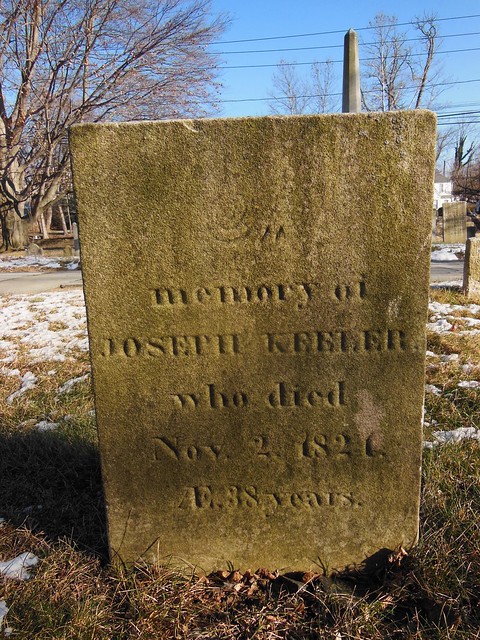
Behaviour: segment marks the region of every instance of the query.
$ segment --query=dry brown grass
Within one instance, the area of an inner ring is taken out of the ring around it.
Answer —
[[[480,640],[480,443],[471,440],[426,451],[424,459],[420,543],[410,551],[397,550],[375,574],[292,574],[280,576],[265,568],[242,574],[230,568],[207,577],[181,574],[171,568],[139,565],[129,569],[111,566],[107,563],[104,512],[89,378],[59,397],[57,390],[65,381],[88,372],[87,355],[79,353],[74,361],[31,364],[21,355],[16,365],[21,371],[32,370],[38,378],[38,386],[7,408],[0,431],[0,477],[1,513],[7,520],[0,528],[0,559],[12,558],[29,550],[41,559],[28,581],[0,581],[0,598],[10,607],[4,623],[14,629],[14,638],[32,640],[235,639],[404,640]],[[477,337],[458,335],[454,332],[429,337],[429,348],[437,354],[461,353],[458,362],[443,363],[431,358],[426,381],[442,388],[442,396],[426,395],[426,417],[431,430],[480,425],[480,390],[457,388],[458,381],[480,373],[480,345]],[[44,418],[60,424],[55,431],[39,434],[34,425]],[[1,375],[2,395],[11,393],[18,385],[18,380]],[[434,292],[436,300],[463,303],[460,294]],[[468,362],[479,368],[468,375],[459,368]]]

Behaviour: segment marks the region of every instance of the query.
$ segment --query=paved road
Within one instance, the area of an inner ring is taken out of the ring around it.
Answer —
[[[0,295],[5,294],[33,294],[52,290],[61,287],[82,286],[82,280],[81,273],[79,270],[63,271],[56,272],[17,272],[0,271]]]
[[[82,286],[82,281],[81,272],[77,270],[71,271],[62,271],[53,272],[10,272],[0,271],[0,295],[5,294],[33,294],[52,290],[61,287]],[[454,280],[462,280],[463,276],[463,261],[459,261],[433,262],[431,268],[431,282],[446,282]]]
[[[430,282],[445,282],[459,280],[463,280],[463,272],[464,260],[456,260],[458,261],[453,261],[431,262],[431,273]]]

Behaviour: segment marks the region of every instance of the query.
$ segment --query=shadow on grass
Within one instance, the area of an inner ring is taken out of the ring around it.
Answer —
[[[33,431],[26,433],[0,433],[0,516],[5,517],[17,526],[24,523],[35,532],[42,532],[53,542],[66,537],[79,547],[94,553],[102,559],[108,558],[105,510],[102,489],[98,449],[92,444],[54,432],[42,433]]]

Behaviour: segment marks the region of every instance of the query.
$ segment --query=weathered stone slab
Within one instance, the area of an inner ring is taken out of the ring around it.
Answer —
[[[331,569],[363,561],[381,550],[412,544],[417,537],[420,476],[425,330],[428,290],[434,162],[435,117],[430,112],[90,125],[74,127],[71,138],[99,434],[112,556],[128,562],[142,556],[148,560],[187,562],[207,571],[220,567],[302,569],[324,565]]]
[[[26,251],[27,255],[37,256],[42,255],[44,253],[42,248],[38,245],[37,244],[32,242],[32,243],[28,244],[26,248]]]
[[[443,215],[444,243],[465,243],[467,238],[466,202],[443,203]]]
[[[469,238],[466,243],[466,248],[464,266],[464,271],[463,284],[465,295],[470,298],[480,298],[480,238]]]

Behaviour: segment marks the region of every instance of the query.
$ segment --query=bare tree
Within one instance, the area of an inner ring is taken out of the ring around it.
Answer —
[[[308,76],[301,76],[298,72],[294,63],[288,63],[282,59],[272,77],[273,89],[272,95],[269,105],[271,112],[275,114],[287,114],[324,113],[335,110],[338,106],[338,101],[333,93],[333,87],[336,80],[333,68],[333,62],[329,60],[322,62],[315,62],[310,65]]]
[[[0,4],[0,195],[7,201],[14,199],[16,210],[21,217],[27,208],[33,220],[61,197],[61,186],[70,165],[66,131],[74,123],[112,119],[139,119],[202,115],[214,108],[218,85],[216,80],[217,60],[206,48],[221,33],[226,21],[224,17],[210,18],[210,0],[6,0]]]
[[[364,62],[364,70],[362,88],[362,103],[367,110],[384,111],[402,108],[402,97],[408,82],[409,68],[408,62],[411,51],[406,43],[407,37],[405,33],[398,32],[396,26],[397,18],[382,13],[377,15],[368,25],[374,28],[372,34],[369,33],[370,42],[364,45],[364,49],[368,52],[368,57]]]
[[[435,54],[440,44],[437,26],[433,15],[414,18],[412,22],[417,37],[411,38],[397,28],[398,18],[380,13],[369,24],[373,28],[363,46],[362,103],[366,111],[385,111],[429,107],[439,95],[439,83],[441,71],[436,66]],[[292,67],[282,60],[273,76],[274,98],[269,104],[273,113],[297,113],[334,111],[338,108],[338,98],[332,88],[337,81],[333,70],[333,62],[315,63],[311,66],[309,77],[304,78]]]
[[[313,96],[311,100],[311,104],[315,113],[326,113],[336,111],[339,107],[339,96],[335,94],[334,87],[337,80],[334,69],[334,62],[329,59],[324,62],[313,62],[310,73],[312,81],[312,92]]]
[[[436,163],[438,163],[443,159],[445,163],[446,161],[445,155],[447,151],[451,150],[454,146],[458,136],[457,127],[451,126],[450,127],[442,128],[443,129],[437,128],[436,145]]]
[[[480,156],[473,156],[469,162],[456,169],[452,172],[453,194],[462,199],[471,202],[476,202],[480,200]]]
[[[480,158],[477,153],[478,147],[477,142],[471,139],[471,130],[465,125],[458,126],[456,141],[454,149],[454,156],[451,177],[453,184],[453,193],[465,200],[470,200],[475,201],[479,198],[480,190]]]
[[[475,150],[475,143],[471,141],[470,145],[467,145],[467,135],[463,129],[461,129],[458,135],[458,139],[455,147],[454,164],[454,169],[460,169],[468,164],[472,161]]]
[[[439,45],[437,36],[438,30],[435,21],[435,16],[429,16],[425,15],[421,18],[416,18],[415,23],[416,29],[421,35],[421,47],[424,51],[424,55],[419,58],[412,57],[409,65],[411,70],[412,80],[415,86],[415,102],[414,107],[419,108],[428,92],[427,83],[428,79],[432,80],[432,64],[434,60],[434,54]],[[434,93],[430,91],[429,103],[433,100]]]
[[[435,55],[440,43],[434,15],[426,15],[420,18],[415,18],[412,22],[417,34],[416,38],[408,38],[406,33],[397,29],[397,17],[379,13],[369,24],[373,29],[368,42],[363,45],[367,55],[363,63],[362,102],[366,110],[385,111],[426,107],[431,106],[439,94],[438,82],[441,71],[434,68]]]
[[[271,112],[278,115],[283,114],[287,114],[292,115],[305,113],[308,108],[310,87],[307,81],[298,75],[294,64],[281,60],[277,67],[272,79],[273,87],[273,93],[269,105]]]

